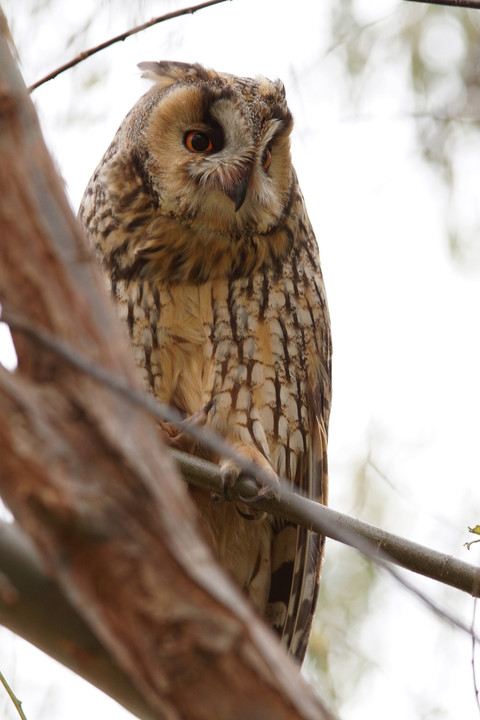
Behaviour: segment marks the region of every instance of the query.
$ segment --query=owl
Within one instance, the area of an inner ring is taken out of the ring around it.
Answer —
[[[327,497],[327,432],[331,393],[331,341],[328,311],[317,246],[290,156],[290,135],[293,124],[282,83],[264,78],[249,79],[210,70],[198,64],[165,61],[141,63],[139,67],[154,84],[127,115],[88,184],[78,214],[99,260],[129,337],[147,389],[162,402],[181,410],[187,423],[200,423],[225,437],[239,456],[255,463],[274,484],[280,475],[299,492],[324,504]],[[324,538],[237,502],[214,502],[206,491],[190,488],[203,528],[220,559],[299,662],[304,657],[317,597]],[[163,431],[172,444],[192,451],[220,464],[226,497],[241,472],[236,463],[201,447],[192,447],[185,432],[165,425]]]

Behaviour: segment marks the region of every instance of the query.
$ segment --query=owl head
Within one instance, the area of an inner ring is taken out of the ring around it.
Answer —
[[[287,203],[291,179],[289,136],[292,126],[292,116],[286,104],[284,86],[280,81],[272,82],[266,79],[246,79],[205,69],[201,66],[174,62],[147,62],[139,65],[145,77],[153,80],[155,85],[140,102],[147,114],[141,136],[144,159],[153,190],[159,193],[163,208],[181,217],[193,218],[211,228],[236,232],[248,226],[255,231],[263,233],[277,223]]]
[[[139,67],[154,84],[129,112],[87,189],[82,211],[84,223],[114,273],[119,273],[128,255],[139,259],[134,269],[142,268],[143,274],[160,274],[165,281],[203,281],[209,278],[251,271],[273,257],[280,262],[291,242],[291,234],[282,231],[290,210],[296,181],[291,163],[289,135],[293,124],[282,83],[261,78],[249,79],[213,71],[199,65],[168,61],[141,63]],[[109,208],[108,217],[88,213],[88,207],[105,205]],[[95,203],[88,201],[90,192],[97,194]]]

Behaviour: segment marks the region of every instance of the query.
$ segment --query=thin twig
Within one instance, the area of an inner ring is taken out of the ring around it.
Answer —
[[[0,671],[0,682],[5,689],[18,713],[21,719],[22,720],[27,720],[27,719],[22,709],[22,704],[15,695],[13,691],[9,685],[4,675]]]
[[[437,5],[457,7],[471,9],[480,9],[480,0],[407,0],[413,2],[418,2]]]
[[[30,93],[50,80],[95,54],[108,47],[118,42],[123,41],[129,37],[159,23],[185,15],[194,13],[199,10],[227,1],[228,0],[209,0],[200,4],[168,13],[150,20],[108,40],[94,47],[84,51],[74,58],[34,83],[28,89]]]
[[[476,702],[478,710],[480,711],[480,699],[479,690],[476,677],[476,659],[475,661],[476,641],[475,626],[477,603],[477,598],[474,599],[472,618],[471,626],[472,646],[472,659],[471,659],[473,678],[473,684]]]
[[[73,347],[42,329],[32,326],[22,318],[3,312],[2,319],[15,330],[23,332],[48,349],[58,354],[83,373],[87,374],[159,419],[168,421],[181,426],[184,432],[215,451],[232,459],[243,469],[246,475],[242,476],[231,491],[232,499],[244,497],[257,499],[256,507],[354,547],[382,568],[444,620],[472,636],[473,630],[439,606],[424,593],[395,571],[389,564],[393,562],[405,568],[465,591],[475,596],[480,596],[480,572],[478,568],[375,527],[318,504],[291,491],[289,483],[281,480],[275,497],[258,499],[258,486],[251,478],[261,478],[261,470],[256,465],[247,462],[231,448],[229,444],[210,429],[184,423],[181,415],[173,408],[159,404],[154,398],[128,386],[123,379],[98,365],[82,355]],[[222,481],[219,469],[216,465],[183,453],[172,451],[186,481],[221,495]]]

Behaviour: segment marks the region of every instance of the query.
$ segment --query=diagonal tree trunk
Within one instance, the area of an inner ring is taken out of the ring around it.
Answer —
[[[168,454],[164,453],[155,423],[145,413],[132,407],[125,399],[81,373],[25,335],[13,333],[20,366],[15,373],[0,370],[0,493],[25,532],[29,535],[68,602],[74,606],[108,654],[143,699],[144,709],[136,708],[140,717],[197,720],[216,717],[220,720],[321,719],[330,717],[271,633],[215,561],[200,534],[195,515],[184,486]],[[126,341],[66,199],[63,188],[44,145],[33,108],[12,57],[4,18],[0,16],[0,300],[7,315],[27,317],[30,323],[51,332],[136,387],[140,386]]]

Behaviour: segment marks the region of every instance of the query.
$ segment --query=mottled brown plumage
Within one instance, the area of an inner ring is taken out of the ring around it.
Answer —
[[[86,189],[79,215],[99,257],[129,334],[148,389],[158,398],[220,432],[242,454],[261,465],[272,477],[283,476],[308,496],[326,503],[327,483],[327,429],[331,395],[330,382],[331,347],[328,312],[317,247],[290,157],[289,140],[292,123],[282,83],[240,78],[180,62],[142,63],[142,70],[156,82],[127,115]],[[266,516],[244,519],[233,503],[214,504],[208,493],[191,489],[208,536],[245,591],[265,614],[296,658],[303,659],[317,595],[323,539],[304,530]],[[238,470],[229,460],[209,456],[220,463],[227,484],[234,481]]]

